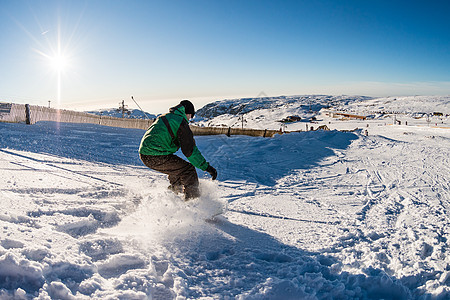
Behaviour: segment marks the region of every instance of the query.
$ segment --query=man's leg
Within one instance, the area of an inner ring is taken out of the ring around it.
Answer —
[[[183,186],[186,200],[192,199],[200,196],[198,178],[196,171],[194,166],[188,162],[175,155],[151,156],[141,155],[141,159],[144,163],[144,164],[150,168],[168,175],[172,188],[176,190],[181,186]]]

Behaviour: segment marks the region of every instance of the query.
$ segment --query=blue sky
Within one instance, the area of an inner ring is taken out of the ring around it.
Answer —
[[[145,110],[154,113],[164,112],[170,106],[185,98],[190,99],[199,107],[209,102],[225,98],[255,97],[263,93],[270,96],[304,94],[354,94],[374,96],[425,95],[450,95],[450,1],[356,1],[249,1],[245,0],[203,1],[129,1],[102,0],[82,1],[44,1],[0,0],[0,101],[46,105],[50,99],[53,106],[80,110],[114,107],[123,99],[133,108],[132,94]],[[55,67],[57,61],[65,62]]]

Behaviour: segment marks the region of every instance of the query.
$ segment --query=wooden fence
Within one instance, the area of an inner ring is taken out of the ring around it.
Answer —
[[[235,135],[243,135],[259,137],[272,137],[276,134],[282,134],[282,131],[272,130],[267,130],[247,129],[235,128],[227,127],[229,128],[217,127],[200,127],[191,125],[190,127],[194,135],[219,135],[223,134],[228,136]]]
[[[50,108],[25,104],[4,103],[0,103],[0,122],[7,122],[33,124],[40,121],[50,121],[70,123],[88,123],[114,127],[129,128],[133,128],[146,130],[155,121],[153,120],[118,118],[107,116],[96,115],[82,112]],[[276,134],[283,134],[283,131],[271,130],[266,130],[216,127],[202,127],[191,125],[191,129],[195,135],[243,135],[259,137],[272,137]]]
[[[50,121],[70,123],[88,123],[114,127],[131,128],[146,129],[154,122],[152,120],[117,118],[108,116],[104,116],[80,112],[29,105],[18,104],[0,103],[0,122],[8,122],[32,124],[41,121]]]

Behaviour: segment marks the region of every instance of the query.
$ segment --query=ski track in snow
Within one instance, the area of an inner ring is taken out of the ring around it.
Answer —
[[[142,166],[137,157],[136,148],[143,131],[102,127],[93,125],[44,123],[32,126],[0,123],[1,208],[0,213],[0,299],[9,299],[230,299],[448,299],[450,291],[449,218],[449,130],[401,126],[377,126],[367,138],[359,132],[308,132],[277,136],[271,139],[244,137],[196,137],[198,146],[219,173],[218,182],[200,179],[204,197],[188,206],[166,190],[168,183],[165,177]],[[218,199],[228,203],[228,213],[212,222],[203,221],[211,211],[209,203],[217,203]]]

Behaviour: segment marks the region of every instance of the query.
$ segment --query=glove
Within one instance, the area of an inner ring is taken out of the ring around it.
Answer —
[[[213,181],[214,180],[217,178],[217,170],[210,165],[209,164],[206,170],[206,172],[208,172],[211,176]]]

